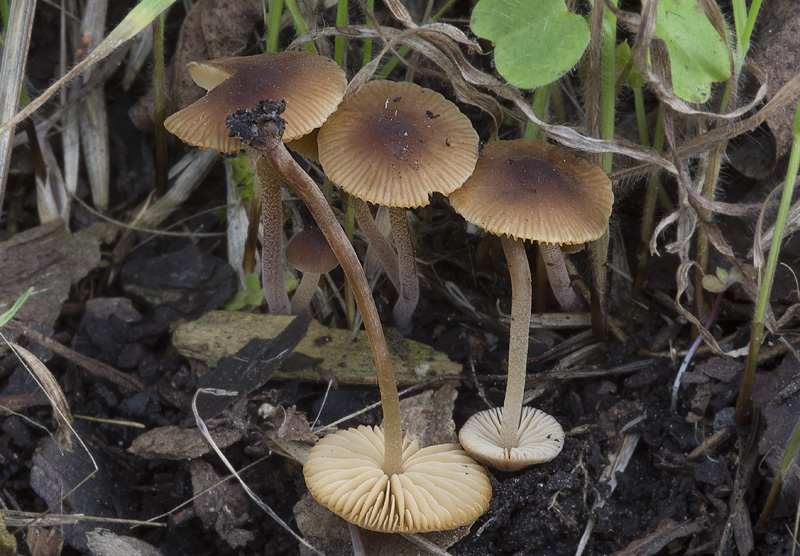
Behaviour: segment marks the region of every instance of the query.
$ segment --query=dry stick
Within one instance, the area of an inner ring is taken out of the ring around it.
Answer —
[[[511,277],[512,289],[512,301],[509,344],[508,377],[502,416],[502,429],[501,434],[503,447],[507,450],[518,446],[518,436],[526,378],[527,359],[529,340],[529,323],[531,311],[531,292],[532,288],[530,268],[523,240],[502,236],[501,240]]]
[[[355,216],[357,222],[362,231],[366,236],[370,246],[374,250],[385,270],[388,277],[398,293],[401,291],[398,267],[398,257],[391,244],[385,236],[380,231],[373,218],[368,205],[366,202],[356,197],[352,197]]]
[[[12,320],[5,325],[8,329],[19,331],[31,340],[37,343],[81,367],[94,376],[108,380],[116,384],[126,391],[144,391],[144,385],[136,379],[102,362],[79,353],[32,329],[17,321]]]
[[[229,118],[228,125],[240,131],[238,135],[244,142],[259,150],[269,163],[306,205],[336,255],[352,287],[368,336],[376,369],[384,417],[385,446],[383,471],[389,476],[402,472],[402,432],[397,387],[385,337],[369,286],[360,263],[352,246],[318,186],[295,161],[281,141],[285,123],[279,116],[286,104],[279,101],[262,101],[256,110],[238,111],[236,115]],[[237,122],[238,116],[243,118]]]
[[[262,198],[261,204],[262,208],[263,233],[262,254],[262,282],[265,296],[271,314],[289,315],[291,311],[290,301],[284,285],[282,260],[283,256],[283,236],[282,227],[283,217],[282,210],[280,177],[259,152],[251,149],[251,164],[256,170],[255,175],[261,186]]]
[[[389,211],[392,231],[398,255],[400,288],[399,297],[393,309],[393,314],[395,325],[400,332],[405,335],[410,333],[412,328],[411,317],[419,299],[419,282],[417,277],[415,256],[413,242],[408,225],[405,208],[399,207],[390,207]]]

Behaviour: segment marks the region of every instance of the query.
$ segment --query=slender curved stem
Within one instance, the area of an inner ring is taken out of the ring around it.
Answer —
[[[511,277],[512,291],[512,301],[509,344],[508,377],[502,417],[502,428],[501,435],[504,448],[509,449],[517,446],[526,375],[532,291],[531,274],[529,264],[523,241],[502,236],[501,240]]]
[[[392,283],[398,293],[401,291],[398,266],[398,256],[388,239],[381,233],[371,214],[368,204],[363,200],[353,197],[352,204],[356,220],[360,228],[367,238],[370,246],[374,250],[385,270],[388,278]]]
[[[285,290],[282,262],[283,253],[282,210],[280,186],[280,177],[258,151],[251,150],[251,160],[261,187],[262,195],[262,211],[263,233],[262,256],[262,279],[264,292],[268,305],[270,313],[287,315],[291,313],[291,308],[288,295]]]
[[[413,242],[408,225],[405,208],[399,207],[390,207],[390,218],[393,236],[397,249],[399,268],[398,266],[400,284],[399,297],[393,309],[393,314],[395,325],[401,333],[405,335],[410,333],[412,329],[411,318],[419,299],[419,283],[416,271],[416,263]]]
[[[545,243],[539,243],[540,252],[545,264],[547,275],[556,298],[563,309],[568,310],[575,310],[580,306],[580,302],[571,285],[571,281],[564,261],[564,257],[558,245]]]
[[[355,298],[361,313],[372,351],[377,374],[384,417],[385,448],[384,457],[384,472],[391,476],[402,471],[402,430],[400,418],[399,401],[394,373],[383,331],[369,286],[360,263],[352,246],[317,185],[294,160],[281,141],[281,134],[271,129],[276,124],[268,122],[260,136],[263,142],[258,146],[269,163],[306,205],[329,243],[353,288]]]

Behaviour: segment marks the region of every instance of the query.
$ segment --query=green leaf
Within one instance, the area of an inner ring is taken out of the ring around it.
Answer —
[[[25,293],[20,296],[9,310],[0,315],[0,326],[4,326],[7,322],[13,318],[16,313],[21,307],[34,290],[31,286]]]
[[[702,277],[702,284],[703,288],[712,293],[719,293],[725,291],[727,288],[725,284],[715,275],[708,274]]]
[[[245,276],[245,284],[247,289],[251,292],[261,292],[262,290],[259,275],[252,273]]]
[[[725,81],[731,77],[728,53],[725,43],[714,28],[698,4],[697,0],[661,0],[657,7],[657,16],[654,34],[666,42],[669,51],[673,90],[676,95],[684,100],[694,103],[704,103],[709,99],[711,83]]]
[[[480,0],[473,10],[470,25],[473,32],[480,37],[490,40],[495,44],[495,64],[498,71],[510,84],[527,89],[546,85],[555,81],[577,64],[588,44],[590,36],[589,24],[582,17],[567,10],[564,0]]]
[[[615,55],[615,63],[617,75],[618,76],[628,64],[632,56],[632,51],[628,42],[623,40],[616,48]],[[627,84],[634,88],[642,88],[647,82],[647,81],[632,63],[626,81]]]

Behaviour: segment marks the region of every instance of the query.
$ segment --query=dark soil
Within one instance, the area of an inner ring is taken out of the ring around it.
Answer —
[[[528,368],[531,403],[556,417],[568,435],[563,452],[553,461],[514,473],[490,471],[494,495],[489,509],[448,552],[454,555],[574,555],[589,522],[593,527],[583,554],[710,554],[741,554],[747,545],[745,523],[757,520],[775,473],[774,462],[760,460],[766,453],[779,460],[788,435],[774,421],[758,421],[748,429],[735,430],[731,416],[741,376],[708,369],[728,362],[701,347],[689,369],[692,379],[682,385],[676,412],[670,409],[671,387],[684,353],[693,341],[691,326],[674,310],[676,256],[649,258],[645,294],[633,296],[627,284],[615,283],[610,316],[628,338],[594,342],[582,328],[532,331]],[[93,478],[70,493],[93,467],[76,437],[71,451],[63,449],[63,440],[53,434],[53,411],[29,373],[9,349],[0,357],[0,401],[14,405],[14,412],[0,410],[0,503],[6,509],[157,522],[158,526],[103,521],[47,529],[66,544],[37,542],[43,529],[9,525],[22,554],[91,554],[85,533],[99,527],[145,541],[165,555],[299,554],[299,542],[233,486],[211,518],[192,500],[200,467],[188,459],[144,458],[126,451],[139,435],[160,426],[193,427],[190,404],[205,366],[177,354],[170,338],[176,324],[222,307],[235,291],[234,272],[225,261],[225,222],[213,210],[225,205],[224,172],[218,163],[197,191],[162,227],[182,222],[185,230],[219,233],[217,237],[186,238],[137,236],[122,258],[115,258],[115,244],[104,246],[102,263],[73,287],[53,327],[25,323],[59,342],[141,381],[142,391],[126,390],[10,329],[2,333],[31,349],[57,379],[73,415],[138,423],[145,428],[76,419],[75,429],[98,465]],[[488,402],[502,404],[508,331],[501,318],[510,311],[510,282],[499,242],[467,234],[463,222],[440,197],[416,212],[422,292],[411,338],[431,345],[464,366],[454,416],[457,429]],[[216,421],[238,439],[223,451],[244,482],[295,531],[293,507],[307,491],[299,464],[270,451],[263,438],[270,427],[258,414],[263,403],[295,408],[313,421],[326,394],[326,383],[271,380]],[[123,221],[148,193],[153,180],[152,135],[130,126],[127,111],[147,89],[147,79],[140,78],[131,92],[124,92],[115,73],[104,87],[109,101],[114,165],[109,216]],[[3,233],[4,239],[37,225],[31,154],[24,146],[14,153],[17,172],[7,186]],[[727,293],[712,332],[729,350],[747,345],[752,305],[736,286]],[[633,266],[644,191],[643,180],[618,189],[613,226]],[[791,554],[796,493],[788,493],[764,534],[754,540],[755,555]],[[57,61],[43,46],[44,36],[58,37],[58,14],[49,3],[39,2],[31,61],[35,87],[47,82]],[[327,396],[321,422],[331,422],[378,400],[376,388],[341,385]],[[798,269],[799,240],[786,243],[773,297],[773,309],[778,316],[798,297],[788,268]],[[758,203],[785,171],[785,160],[768,179],[753,182],[726,165],[729,201],[748,197]],[[742,257],[750,244],[754,221],[719,216],[719,225]],[[761,392],[773,392],[762,408],[783,404],[789,408],[781,419],[790,432],[798,419],[793,390],[764,386]],[[796,361],[784,349],[762,363],[759,376],[775,378],[782,364],[789,382],[798,373]],[[388,324],[395,293],[384,279],[374,290],[378,307]],[[625,469],[615,474],[608,471],[625,439],[635,446]],[[98,219],[76,203],[70,229],[84,229]],[[212,452],[195,459],[208,463],[203,472],[225,477],[229,472]],[[173,46],[184,14],[177,4],[169,14],[167,36]],[[484,140],[489,138],[487,117],[463,105]],[[482,318],[458,304],[447,293],[447,283],[457,287]],[[343,327],[346,320],[338,303],[325,313],[326,324]],[[381,413],[373,410],[347,422],[347,426],[378,423]],[[729,432],[705,454],[692,453],[707,438]],[[781,332],[798,349],[796,317]],[[291,205],[296,221],[311,225],[309,214],[296,202]],[[572,256],[583,278],[588,280],[586,255]],[[189,149],[171,143],[170,164]],[[78,196],[88,198],[88,186],[82,172]],[[764,436],[781,439],[766,447],[756,441]],[[110,298],[129,299],[131,305],[110,305]],[[501,136],[518,132],[510,126],[501,128]],[[560,364],[584,350],[576,363]],[[419,84],[443,88],[422,77]],[[466,18],[468,6],[454,8]],[[341,287],[341,273],[332,276]]]

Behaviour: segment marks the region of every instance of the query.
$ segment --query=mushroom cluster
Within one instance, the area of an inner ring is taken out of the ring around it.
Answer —
[[[285,52],[191,64],[192,79],[209,91],[204,98],[167,119],[166,128],[191,145],[228,152],[248,149],[261,185],[264,232],[262,274],[270,311],[296,313],[307,307],[322,274],[340,263],[358,304],[373,354],[384,417],[383,426],[341,430],[323,437],[310,452],[303,470],[309,491],[321,504],[352,523],[380,532],[420,532],[444,530],[471,523],[488,508],[492,490],[485,469],[474,460],[508,471],[554,458],[563,447],[564,433],[556,420],[536,409],[522,407],[531,302],[531,277],[524,241],[539,241],[558,300],[564,307],[576,304],[559,246],[589,242],[604,232],[613,200],[608,179],[600,169],[541,141],[498,141],[488,144],[479,160],[479,139],[469,119],[440,94],[411,83],[377,81],[366,84],[340,105],[346,84],[342,70],[328,59],[307,53]],[[512,280],[512,317],[510,334],[509,377],[504,407],[472,416],[459,434],[461,443],[423,447],[402,433],[396,381],[378,313],[360,262],[319,187],[295,161],[284,143],[319,161],[330,180],[354,197],[358,222],[377,251],[400,297],[392,313],[399,330],[408,334],[419,294],[413,246],[405,209],[427,205],[432,192],[448,195],[454,208],[468,220],[501,238]],[[295,234],[284,255],[305,274],[290,304],[283,285],[280,180],[303,200],[319,228]],[[389,207],[394,245],[378,232],[368,203]],[[572,203],[571,216],[558,206]]]
[[[331,68],[332,62],[321,57],[297,53],[281,53],[248,58],[209,62],[204,65],[212,70],[209,77],[194,77],[211,89],[203,99],[171,117],[166,124],[169,130],[191,144],[206,148],[218,148],[224,152],[249,148],[260,179],[271,173],[280,177],[304,202],[339,262],[352,288],[364,322],[375,364],[384,415],[384,428],[344,430],[326,436],[310,454],[306,464],[309,489],[323,504],[355,523],[381,530],[410,532],[446,529],[473,521],[488,508],[491,489],[485,470],[455,443],[419,449],[417,443],[403,438],[396,382],[381,324],[365,275],[353,248],[319,188],[287,151],[283,142],[300,137],[311,130],[298,131],[294,120],[304,121],[303,94],[315,97],[323,90],[343,91],[341,70]],[[294,98],[289,90],[260,86],[281,81],[282,77],[302,75],[306,70],[315,75],[306,78],[312,83],[325,82],[319,87],[304,83],[301,89],[306,92]],[[365,497],[360,474],[353,475],[353,469],[370,469],[369,476],[374,478]],[[312,124],[318,126],[340,101],[336,100],[317,112]],[[265,77],[256,77],[264,71],[254,63],[262,56],[264,61],[278,69]],[[359,445],[372,447],[366,465],[352,448]],[[244,98],[244,88],[255,88],[263,100],[256,102]],[[342,486],[342,473],[348,475],[358,494],[353,494]],[[219,140],[220,121],[229,131],[227,140]],[[303,70],[290,69],[287,65],[299,59]],[[346,446],[345,455],[331,447]],[[232,80],[240,75],[246,86]],[[269,241],[265,231],[265,249]]]

